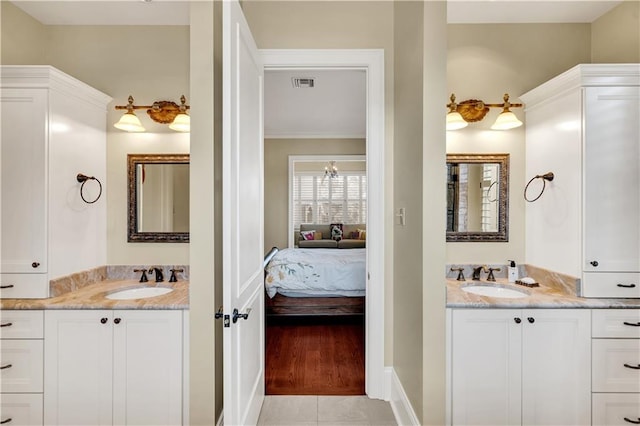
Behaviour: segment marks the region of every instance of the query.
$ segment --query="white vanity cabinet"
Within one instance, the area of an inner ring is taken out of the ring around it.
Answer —
[[[183,381],[183,312],[179,310],[50,310],[45,312],[44,413],[45,425],[182,425]]]
[[[1,173],[0,298],[45,298],[49,296],[49,280],[106,264],[106,199],[104,195],[95,205],[82,202],[76,177],[79,172],[100,179],[106,191],[106,108],[111,98],[50,66],[0,66],[0,106],[2,110],[2,123],[0,127]],[[93,180],[87,184],[87,193],[98,193]]]
[[[593,359],[592,372],[593,380],[592,397],[594,425],[623,425],[640,424],[640,309],[604,309],[593,311],[592,341]]]
[[[556,179],[546,184],[546,190],[538,201],[526,204],[526,255],[529,264],[582,278],[581,295],[585,297],[640,297],[640,177],[640,75],[640,64],[588,64],[577,66],[521,96],[526,105],[526,178],[552,171]],[[536,195],[542,185],[530,187],[530,198]]]
[[[449,359],[450,389],[450,420],[452,425],[588,425],[591,419],[590,348],[590,309],[449,309],[450,355]]]
[[[36,310],[28,311],[2,310],[0,316],[0,424],[13,425],[25,425],[34,426],[43,424],[43,311]]]

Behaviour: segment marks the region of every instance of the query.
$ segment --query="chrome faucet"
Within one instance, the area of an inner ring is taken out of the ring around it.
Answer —
[[[150,274],[153,273],[155,274],[155,282],[162,282],[164,281],[164,277],[162,269],[158,267],[150,267],[148,271]]]
[[[487,272],[487,267],[486,265],[482,265],[475,268],[473,268],[472,279],[473,280],[480,280],[481,278],[480,276],[482,271]]]

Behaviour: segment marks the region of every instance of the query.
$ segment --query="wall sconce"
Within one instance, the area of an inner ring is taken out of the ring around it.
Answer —
[[[153,121],[163,124],[169,124],[170,129],[181,132],[190,132],[190,118],[186,111],[191,108],[186,103],[186,99],[183,94],[180,99],[181,103],[180,105],[170,101],[157,101],[150,105],[142,106],[133,104],[134,100],[132,96],[128,96],[128,104],[124,106],[115,106],[115,110],[127,110],[120,119],[113,127],[129,132],[143,132],[146,130],[133,110],[142,109],[146,109],[148,114]]]
[[[505,94],[503,98],[504,102],[500,104],[490,104],[480,100],[471,99],[456,103],[454,93],[450,98],[450,103],[446,105],[449,110],[446,119],[446,130],[455,130],[463,128],[467,126],[469,122],[477,122],[482,120],[492,107],[503,109],[490,129],[497,130],[505,130],[518,127],[523,124],[509,108],[522,107],[522,103],[509,103],[509,94]]]

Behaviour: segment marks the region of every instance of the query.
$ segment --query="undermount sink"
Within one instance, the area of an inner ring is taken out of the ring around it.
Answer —
[[[106,296],[107,299],[116,300],[124,300],[139,299],[155,297],[169,293],[174,289],[166,287],[136,287],[134,288],[130,288],[114,292],[107,295]]]
[[[499,298],[519,298],[526,297],[529,295],[526,291],[522,291],[514,288],[509,288],[497,285],[481,284],[475,284],[462,287],[462,290],[471,293],[482,296],[492,297]]]

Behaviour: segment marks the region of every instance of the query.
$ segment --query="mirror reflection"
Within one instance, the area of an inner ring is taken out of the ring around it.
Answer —
[[[128,158],[129,200],[129,223],[128,242],[185,242],[189,240],[189,154],[129,154]]]
[[[508,214],[507,210],[508,202],[507,198],[508,190],[508,154],[447,154],[447,241],[508,241]]]

